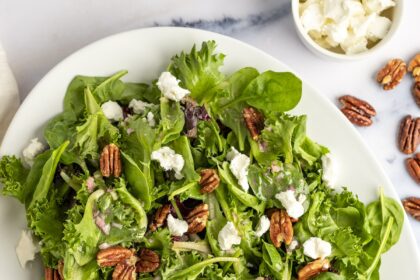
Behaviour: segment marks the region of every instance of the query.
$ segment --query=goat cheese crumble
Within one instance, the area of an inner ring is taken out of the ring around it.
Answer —
[[[111,121],[119,121],[123,119],[123,111],[121,107],[117,102],[113,101],[108,101],[104,103],[103,103],[101,107],[102,110],[106,118]]]
[[[288,191],[281,192],[275,195],[275,198],[278,199],[286,210],[289,216],[296,219],[303,215],[304,214],[304,210],[303,203],[306,199],[306,196],[302,194],[299,197],[299,199],[296,199],[295,195],[295,191],[291,190],[286,190]]]
[[[179,101],[183,99],[184,97],[190,93],[190,91],[179,86],[179,84],[180,80],[179,80],[169,72],[163,72],[160,76],[157,83],[156,84],[163,95],[164,96],[169,99],[175,101]]]
[[[35,259],[35,255],[39,252],[39,245],[34,242],[33,237],[31,231],[27,230],[23,230],[22,229],[20,238],[18,244],[16,248],[16,254],[18,258],[20,264],[22,268],[25,268],[27,262]]]
[[[167,218],[167,223],[169,231],[172,236],[176,236],[179,237],[181,236],[188,231],[188,224],[186,221],[175,218],[170,214],[169,214]]]
[[[219,245],[222,250],[228,250],[232,249],[232,246],[240,244],[241,240],[241,238],[238,234],[238,232],[232,222],[227,222],[226,224],[219,233],[218,236],[218,241]]]
[[[38,138],[33,138],[35,139],[32,139],[27,147],[23,150],[22,155],[23,153],[23,158],[26,163],[31,166],[34,162],[35,157],[46,149],[45,145],[38,140]]]
[[[248,170],[250,163],[250,158],[247,156],[238,152],[233,146],[231,150],[232,151],[227,152],[226,159],[230,161],[230,169],[232,173],[238,180],[239,185],[242,187],[245,192],[247,192],[249,188],[248,177],[247,179],[248,174]]]
[[[132,99],[129,104],[128,106],[135,114],[139,114],[143,113],[146,109],[147,108],[149,108],[153,106],[153,104],[145,102],[141,100]]]
[[[257,225],[255,232],[255,234],[259,237],[260,237],[266,232],[267,232],[270,227],[270,221],[266,215],[262,215],[260,219],[258,224]]]
[[[317,259],[319,258],[323,259],[331,254],[332,249],[331,248],[331,244],[328,242],[321,239],[317,237],[311,237],[303,243],[304,253],[307,256],[313,259]]]
[[[336,168],[337,166],[335,158],[330,154],[332,153],[327,153],[329,154],[326,154],[321,157],[322,165],[323,170],[322,179],[329,187],[333,188],[336,184],[337,177],[337,173]]]
[[[158,161],[161,167],[166,171],[173,170],[175,173],[175,178],[179,180],[183,178],[183,176],[181,173],[182,170],[185,162],[181,154],[176,154],[175,151],[170,148],[165,146],[157,150],[152,152],[151,157],[152,160]]]

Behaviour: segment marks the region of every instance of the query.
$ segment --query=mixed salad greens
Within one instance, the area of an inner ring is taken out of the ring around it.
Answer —
[[[40,245],[40,254],[45,267],[58,271],[61,278],[68,279],[378,279],[381,256],[398,241],[403,223],[403,213],[399,204],[381,193],[378,200],[365,205],[348,188],[334,189],[324,180],[322,158],[329,153],[328,149],[312,141],[306,134],[306,116],[294,116],[284,113],[295,107],[301,98],[302,83],[293,73],[268,71],[261,73],[249,66],[227,76],[220,71],[225,55],[215,52],[215,41],[203,42],[200,51],[194,46],[190,52],[173,56],[165,73],[167,81],[160,79],[149,84],[125,82],[120,79],[128,72],[122,71],[108,77],[75,76],[68,87],[64,100],[64,111],[49,121],[44,130],[46,149],[34,157],[31,166],[14,156],[2,156],[0,163],[0,181],[3,185],[2,194],[17,198],[26,207],[28,227]],[[110,248],[128,248],[134,252],[134,262],[123,261],[121,265],[133,265],[137,268],[124,275],[118,273],[115,265],[102,266],[97,253]],[[101,172],[104,147],[113,143],[119,150],[122,173],[107,177]],[[147,256],[143,256],[144,248],[157,259],[148,270]],[[244,118],[244,109],[251,110],[250,119]],[[214,180],[202,180],[207,171]],[[198,206],[204,215],[194,216]],[[316,261],[322,261],[322,267],[315,268]],[[212,182],[217,182],[203,191]]]

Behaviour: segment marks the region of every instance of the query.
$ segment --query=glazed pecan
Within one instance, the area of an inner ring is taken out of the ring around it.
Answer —
[[[330,267],[330,262],[326,259],[318,259],[309,263],[298,271],[298,280],[308,280],[322,272],[328,271]]]
[[[139,260],[136,265],[136,271],[140,273],[145,273],[152,272],[158,269],[160,265],[160,260],[159,255],[155,252],[149,249],[145,248],[143,248],[140,253],[139,258]]]
[[[276,210],[271,214],[270,223],[270,237],[274,246],[278,249],[280,247],[283,240],[287,246],[292,242],[293,238],[293,228],[291,220],[289,216],[285,210]]]
[[[369,103],[365,101],[349,95],[345,95],[338,98],[342,106],[341,110],[346,117],[354,124],[360,126],[368,126],[372,124],[371,118],[376,115],[376,110]]]
[[[188,233],[192,234],[194,233],[198,233],[204,230],[206,226],[209,214],[208,205],[204,203],[197,206],[187,215],[186,220],[188,223]]]
[[[63,278],[64,280],[64,262],[65,261],[61,260],[58,262],[57,269],[57,270],[62,280]]]
[[[384,90],[390,90],[396,87],[400,82],[406,73],[406,64],[403,60],[399,59],[391,59],[377,74],[377,82],[383,85]]]
[[[201,189],[200,192],[203,193],[210,193],[214,191],[219,185],[220,181],[220,179],[215,169],[202,169],[200,173],[201,176],[199,184],[201,185]]]
[[[52,268],[46,267],[45,266],[44,273],[45,280],[60,280],[65,279],[61,277],[58,271],[58,270]]]
[[[412,74],[412,75],[416,82],[420,82],[420,52],[419,54],[415,54],[417,55],[409,62],[408,67],[408,71],[413,73]]]
[[[121,174],[122,168],[120,152],[119,147],[114,144],[109,144],[103,148],[100,158],[100,168],[101,172],[104,177],[109,177],[112,175],[115,177],[119,177]]]
[[[415,152],[419,143],[420,137],[420,118],[413,119],[409,114],[402,120],[400,125],[399,140],[399,148],[402,152],[406,154],[410,154]]]
[[[412,89],[412,94],[415,101],[418,106],[420,107],[420,81],[416,82],[415,82]]]
[[[264,127],[264,118],[262,114],[254,108],[252,107],[248,107],[243,109],[243,118],[253,140],[257,140],[260,134]]]
[[[133,250],[128,249],[120,246],[114,246],[109,248],[101,250],[98,252],[96,258],[97,258],[97,262],[100,267],[109,267],[114,266],[123,261],[132,257],[134,254]]]
[[[152,222],[149,227],[150,231],[155,231],[164,224],[171,210],[171,205],[169,204],[165,204],[159,208],[155,214],[154,218]]]
[[[403,200],[402,199],[402,203],[406,212],[414,218],[419,221],[420,221],[420,198],[416,197],[409,197]]]
[[[131,256],[131,257],[120,262],[115,266],[112,276],[112,280],[134,280],[137,278],[136,267],[136,263],[138,259],[135,255]]]
[[[413,158],[407,158],[405,162],[406,166],[406,168],[411,177],[419,184],[420,184],[420,153],[416,153]]]

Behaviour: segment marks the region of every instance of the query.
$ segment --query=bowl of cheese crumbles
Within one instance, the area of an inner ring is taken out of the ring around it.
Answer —
[[[312,51],[324,57],[349,60],[362,58],[374,52],[389,42],[399,27],[402,16],[403,4],[403,0],[292,0],[292,11],[294,20],[299,36],[307,47]]]

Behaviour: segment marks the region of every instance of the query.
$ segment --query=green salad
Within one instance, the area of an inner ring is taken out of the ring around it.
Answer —
[[[64,111],[46,123],[42,140],[33,139],[20,158],[10,155],[0,159],[0,179],[3,195],[16,198],[25,206],[28,228],[26,239],[33,240],[45,267],[45,279],[280,279],[379,279],[380,257],[398,241],[403,225],[403,212],[398,202],[381,194],[377,200],[365,205],[347,187],[337,188],[328,177],[329,150],[306,136],[306,115],[296,116],[285,113],[298,105],[302,92],[302,81],[292,73],[268,71],[262,73],[249,66],[227,75],[220,71],[226,55],[215,52],[215,41],[203,42],[200,50],[194,46],[191,51],[173,56],[164,72],[151,83],[134,83],[120,80],[128,71],[121,71],[109,77],[76,76],[69,85],[64,100]]]

